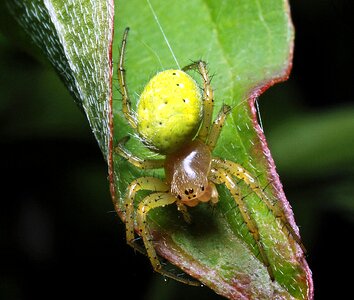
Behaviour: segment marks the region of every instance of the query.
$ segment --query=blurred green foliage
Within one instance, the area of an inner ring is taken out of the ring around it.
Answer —
[[[99,294],[105,296],[118,294],[133,280],[144,294],[140,299],[183,299],[185,290],[196,294],[195,299],[219,299],[206,289],[199,290],[172,282],[166,284],[160,276],[148,277],[152,272],[148,263],[138,255],[134,256],[125,244],[123,228],[113,215],[106,177],[106,165],[85,119],[56,75],[14,23],[5,10],[1,8],[0,25],[0,130],[3,173],[6,177],[3,185],[2,208],[0,212],[0,299],[27,299],[45,295],[43,282],[53,289],[59,286],[45,278],[49,276],[60,282],[61,289],[53,299],[71,291],[72,295]],[[291,3],[297,34],[293,72],[289,81],[271,88],[259,100],[264,130],[288,199],[292,205],[297,223],[309,252],[309,264],[314,273],[316,298],[321,299],[335,291],[338,297],[348,291],[349,279],[337,275],[353,266],[352,259],[346,255],[349,237],[354,226],[354,163],[354,101],[349,71],[353,69],[353,58],[347,55],[353,52],[353,43],[343,37],[352,34],[352,21],[347,16],[351,2],[323,1]],[[37,225],[48,229],[50,233],[32,237]],[[111,275],[112,269],[127,274],[123,279]],[[147,272],[140,274],[141,264],[145,264]],[[39,242],[48,237],[42,249]],[[61,271],[65,274],[65,281],[63,277],[56,278]],[[31,168],[25,169],[32,159]],[[54,183],[47,177],[55,177]],[[39,192],[48,189],[45,195]],[[29,215],[30,210],[38,213]],[[87,284],[92,288],[88,293]],[[338,278],[327,275],[335,274]]]

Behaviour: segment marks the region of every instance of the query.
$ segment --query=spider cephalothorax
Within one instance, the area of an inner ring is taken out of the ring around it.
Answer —
[[[224,184],[237,204],[244,221],[257,244],[262,261],[266,266],[271,279],[274,276],[255,221],[241,194],[236,180],[242,180],[281,222],[288,231],[291,237],[303,247],[300,239],[292,228],[282,210],[272,202],[260,186],[257,179],[249,172],[237,163],[212,156],[224,123],[231,109],[228,105],[223,105],[215,120],[212,120],[213,106],[213,93],[205,62],[199,61],[193,63],[180,70],[166,70],[155,75],[146,86],[138,102],[136,115],[131,109],[130,102],[125,80],[124,66],[124,56],[128,32],[127,27],[123,37],[118,73],[120,88],[123,97],[122,102],[122,109],[125,117],[132,128],[136,130],[145,145],[155,152],[165,155],[165,159],[147,160],[141,159],[126,150],[124,146],[129,137],[122,138],[115,151],[137,167],[143,169],[152,169],[163,168],[165,172],[165,180],[154,177],[143,177],[136,179],[129,184],[124,200],[125,206],[126,230],[127,242],[132,245],[135,238],[135,218],[137,222],[137,229],[143,240],[149,258],[155,270],[168,275],[163,269],[157,256],[147,223],[147,214],[152,209],[175,203],[187,222],[191,221],[187,211],[187,207],[195,206],[202,202],[218,203],[218,193],[215,185]],[[203,81],[203,95],[201,95],[197,84],[185,71],[198,69]],[[140,190],[149,190],[153,192],[140,202],[135,214],[134,201],[136,193]]]

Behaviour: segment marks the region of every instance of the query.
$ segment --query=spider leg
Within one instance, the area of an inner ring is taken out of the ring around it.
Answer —
[[[154,177],[142,177],[133,181],[128,187],[128,191],[125,197],[124,203],[126,212],[125,218],[127,243],[137,251],[148,256],[155,270],[163,275],[183,283],[195,286],[201,286],[199,282],[182,277],[162,268],[161,264],[160,264],[153,246],[151,237],[146,224],[146,215],[149,210],[153,208],[173,203],[177,199],[168,193],[169,189],[168,185],[163,182],[159,179]],[[145,249],[139,244],[138,244],[134,234],[134,201],[136,193],[141,190],[149,190],[156,192],[143,199],[138,208],[138,227],[144,242]]]
[[[233,179],[231,174],[223,169],[212,169],[211,173],[215,179],[216,183],[220,184],[224,184],[230,192],[235,201],[238,208],[246,224],[249,231],[252,235],[257,245],[264,264],[265,265],[272,280],[274,280],[274,275],[270,265],[268,257],[260,237],[259,230],[257,224],[251,216],[251,214],[248,208],[242,198],[240,190]]]
[[[155,271],[179,281],[192,285],[200,286],[200,283],[195,281],[190,280],[179,277],[174,274],[163,269],[155,251],[153,243],[151,234],[147,224],[146,219],[148,213],[151,209],[171,204],[176,202],[176,198],[168,193],[153,193],[143,199],[143,201],[139,203],[137,218],[139,231],[143,239],[146,251],[148,256]]]
[[[184,273],[180,274],[182,273],[177,274],[172,272],[165,269],[165,266],[160,270],[157,271],[162,275],[175,280],[179,282],[193,286],[202,286],[202,284],[198,281],[181,276],[185,275]],[[134,250],[135,250],[144,255],[148,255],[145,249],[141,244],[137,243],[138,239],[134,239],[130,244],[130,246],[134,248]]]
[[[181,212],[186,223],[190,224],[191,222],[191,217],[189,213],[188,212],[186,205],[185,205],[180,201],[176,201],[177,207],[180,212]]]
[[[278,207],[276,203],[269,198],[267,194],[265,194],[258,181],[245,169],[241,165],[231,161],[225,160],[218,158],[212,158],[212,166],[224,169],[233,176],[242,180],[247,184],[266,205],[276,218],[280,219],[282,223],[285,227],[291,236],[301,248],[306,255],[306,249],[303,244],[300,237],[294,230],[287,219],[283,211]]]
[[[128,90],[126,84],[125,76],[124,61],[125,52],[127,41],[128,34],[129,30],[129,27],[127,27],[124,32],[120,51],[120,57],[118,67],[118,82],[119,80],[120,91],[122,95],[122,110],[125,117],[132,128],[137,128],[137,122],[132,112],[131,107],[131,103],[129,97]]]
[[[137,167],[141,169],[154,169],[163,168],[164,166],[165,160],[163,159],[158,159],[154,160],[152,159],[142,159],[136,156],[135,156],[127,150],[124,146],[127,141],[128,141],[130,137],[126,136],[119,141],[117,147],[115,148],[115,152],[120,155],[126,159],[132,164]]]
[[[231,111],[231,106],[227,105],[224,104],[221,108],[216,118],[213,123],[207,139],[207,143],[206,143],[212,153],[216,145],[226,118]]]
[[[137,217],[138,229],[143,240],[148,256],[155,271],[160,271],[162,267],[160,263],[153,245],[152,238],[150,231],[147,224],[147,215],[150,210],[155,208],[160,207],[174,203],[177,199],[172,195],[168,193],[153,193],[144,198],[140,203],[138,207],[137,213]]]
[[[214,103],[213,95],[213,91],[211,86],[207,68],[205,61],[200,60],[186,66],[181,70],[185,71],[197,69],[202,77],[203,81],[203,118],[201,127],[198,134],[197,138],[205,143],[209,133],[212,119],[213,109]]]
[[[159,179],[154,177],[141,177],[131,182],[128,186],[124,201],[125,212],[126,238],[127,242],[130,246],[135,237],[134,234],[134,200],[137,192],[141,190],[150,190],[156,192],[169,192],[169,186],[165,183]]]

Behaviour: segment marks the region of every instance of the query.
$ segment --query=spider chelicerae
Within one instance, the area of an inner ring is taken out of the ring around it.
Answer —
[[[165,172],[165,179],[144,176],[133,180],[129,185],[124,199],[126,234],[127,243],[134,247],[135,233],[135,219],[137,224],[137,232],[142,237],[147,254],[155,271],[171,276],[163,268],[154,248],[154,244],[147,223],[147,215],[150,210],[175,203],[187,223],[192,221],[186,208],[195,206],[202,202],[210,202],[214,204],[218,203],[218,193],[216,185],[225,185],[235,202],[249,231],[252,235],[259,250],[260,256],[271,278],[275,278],[256,223],[240,192],[237,180],[242,180],[258,197],[284,226],[292,238],[304,249],[299,236],[294,231],[283,212],[269,197],[261,187],[256,177],[238,163],[212,156],[224,123],[231,110],[230,106],[224,104],[213,122],[213,91],[205,62],[200,60],[190,64],[180,70],[165,70],[154,76],[144,88],[137,105],[137,113],[132,110],[125,79],[124,58],[129,28],[126,28],[122,40],[118,70],[119,85],[122,96],[122,109],[124,116],[129,124],[138,134],[145,146],[159,154],[165,155],[165,159],[142,159],[128,151],[124,146],[130,137],[125,137],[119,141],[115,151],[137,168],[144,169],[158,169],[163,168]],[[201,96],[199,86],[186,72],[191,70],[197,70],[201,76],[203,83],[203,93]],[[141,190],[148,190],[152,192],[143,199],[135,210],[134,202],[136,194]]]

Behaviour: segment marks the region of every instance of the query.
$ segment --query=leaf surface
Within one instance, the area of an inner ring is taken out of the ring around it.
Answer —
[[[201,59],[205,60],[213,77],[212,84],[215,91],[215,114],[224,102],[234,108],[228,119],[213,155],[240,163],[260,180],[262,186],[278,200],[277,204],[285,210],[292,226],[296,228],[290,207],[286,200],[262,131],[257,122],[254,100],[265,89],[274,83],[287,77],[291,66],[293,39],[293,30],[286,1],[194,1],[181,3],[167,0],[162,4],[156,1],[117,2],[116,14],[114,60],[118,61],[118,49],[122,33],[126,26],[131,27],[126,56],[127,83],[134,107],[144,86],[152,75],[162,70],[187,65],[190,61]],[[174,207],[158,209],[150,214],[150,226],[154,231],[155,244],[161,255],[221,294],[230,298],[247,297],[258,299],[270,299],[274,297],[304,299],[311,296],[311,278],[301,250],[288,238],[281,225],[252,191],[240,183],[243,193],[257,223],[275,273],[275,282],[271,281],[264,265],[259,258],[259,252],[251,235],[248,231],[234,201],[224,187],[217,187],[222,198],[214,210],[207,205],[200,205],[192,210],[193,226],[186,225]],[[117,155],[114,165],[117,199],[122,199],[128,184],[134,179],[143,175],[164,176],[160,171],[141,172]],[[116,141],[128,134],[135,134],[128,126],[122,114],[120,101],[114,101],[114,137]],[[155,158],[156,154],[149,152],[139,140],[134,138],[127,144],[132,153],[144,158]],[[198,81],[198,74],[193,75]]]
[[[113,3],[109,1],[93,1],[85,0],[81,1],[21,0],[8,0],[8,5],[13,14],[34,41],[43,51],[55,68],[57,72],[72,94],[76,102],[85,113],[95,136],[105,157],[108,155],[109,135],[108,117],[109,113],[109,101],[111,90],[111,47],[113,35]]]

